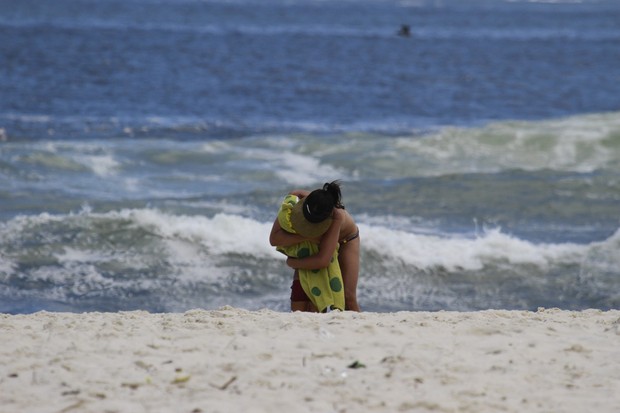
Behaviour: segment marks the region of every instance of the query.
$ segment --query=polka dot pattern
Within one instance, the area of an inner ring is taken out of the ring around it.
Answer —
[[[335,292],[339,292],[342,290],[342,286],[343,287],[340,279],[336,277],[332,277],[329,282],[331,290]]]

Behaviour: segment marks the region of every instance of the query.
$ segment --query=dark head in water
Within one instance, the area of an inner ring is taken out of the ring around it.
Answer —
[[[397,33],[399,36],[404,37],[410,37],[411,34],[409,25],[403,24],[400,29]]]

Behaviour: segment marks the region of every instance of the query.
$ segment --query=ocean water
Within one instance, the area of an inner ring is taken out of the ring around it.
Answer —
[[[281,198],[293,188],[312,189],[334,179],[342,179],[344,203],[360,225],[362,252],[358,297],[367,311],[431,310],[620,308],[620,3],[615,1],[536,1],[226,0],[58,0],[53,2],[0,0],[0,312],[25,313],[39,310],[72,311],[181,311],[226,305],[287,311],[291,271],[267,240]],[[410,25],[411,37],[396,35],[402,24]]]

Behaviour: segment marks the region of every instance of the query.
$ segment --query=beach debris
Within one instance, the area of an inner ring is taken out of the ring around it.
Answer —
[[[604,331],[607,332],[611,331],[615,332],[616,335],[620,335],[620,318],[618,318],[618,319],[611,323],[611,327],[605,329]]]
[[[353,369],[366,368],[366,365],[362,363],[361,362],[356,360],[356,361],[347,366],[348,368]]]
[[[149,371],[151,370],[153,366],[143,361],[139,360],[134,363],[137,367],[138,367],[147,371]]]
[[[220,390],[226,390],[233,382],[237,380],[237,378],[236,376],[232,376],[229,380],[222,385],[217,385],[210,383],[211,386]]]
[[[180,384],[185,383],[189,381],[191,377],[191,375],[185,375],[183,376],[178,376],[170,383],[173,384]]]
[[[583,346],[580,344],[575,344],[570,347],[563,350],[566,352],[585,353],[590,353],[591,351],[587,349]]]
[[[121,384],[121,387],[127,387],[131,389],[131,390],[135,390],[139,388],[142,384],[143,383],[131,382],[133,383],[126,382]]]
[[[71,405],[66,407],[58,412],[61,413],[65,413],[70,411],[73,410],[79,409],[81,406],[87,402],[84,400],[80,400],[75,403]]]

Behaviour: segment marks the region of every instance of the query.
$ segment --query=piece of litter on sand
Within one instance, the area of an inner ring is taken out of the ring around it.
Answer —
[[[357,361],[355,361],[346,367],[353,369],[365,368],[366,366],[366,365],[356,360]]]

